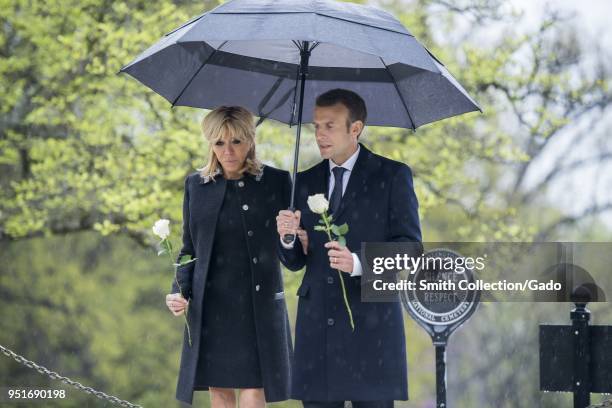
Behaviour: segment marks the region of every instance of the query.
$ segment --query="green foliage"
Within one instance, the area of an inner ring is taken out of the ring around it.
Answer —
[[[176,220],[180,217],[180,189],[184,176],[195,163],[201,164],[204,160],[196,118],[202,115],[193,109],[170,110],[165,102],[128,77],[116,75],[119,68],[161,36],[200,10],[201,4],[179,5],[169,2],[110,2],[91,1],[50,3],[12,2],[3,7],[2,17],[4,53],[9,57],[0,60],[0,92],[4,95],[1,114],[2,164],[11,170],[11,177],[2,181],[1,235],[16,238],[64,231],[97,230],[104,234],[127,232],[147,244],[142,231],[160,215]]]
[[[164,297],[171,287],[173,272],[166,259],[157,258],[152,251],[139,248],[129,237],[102,237],[95,232],[82,232],[61,237],[37,238],[12,244],[0,252],[0,312],[2,324],[0,343],[29,359],[70,378],[124,399],[135,400],[144,406],[175,406],[174,394],[184,323],[182,318],[174,318],[165,307]],[[0,368],[0,380],[2,384],[54,389],[65,388],[69,398],[52,406],[107,406],[95,397],[48,378],[4,356]],[[31,254],[37,254],[34,263]]]

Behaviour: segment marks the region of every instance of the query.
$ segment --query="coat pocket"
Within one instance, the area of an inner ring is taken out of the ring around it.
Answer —
[[[297,291],[297,295],[301,297],[307,297],[308,292],[310,287],[308,283],[303,282]]]

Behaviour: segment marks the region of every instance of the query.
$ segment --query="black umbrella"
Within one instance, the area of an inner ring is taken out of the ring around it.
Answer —
[[[169,33],[120,70],[129,74],[165,98],[175,106],[188,106],[212,109],[221,105],[243,105],[262,119],[270,118],[291,125],[297,125],[294,158],[293,179],[297,173],[301,124],[311,122],[315,96],[334,88],[343,88],[355,91],[363,98],[368,108],[368,124],[415,129],[421,125],[464,113],[481,109],[439,61],[392,15],[375,7],[325,0],[231,0],[193,19]],[[294,209],[294,190],[292,190],[290,208]]]

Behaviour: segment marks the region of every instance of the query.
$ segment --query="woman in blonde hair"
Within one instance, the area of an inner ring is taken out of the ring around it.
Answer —
[[[256,157],[254,116],[242,107],[222,106],[212,111],[202,121],[202,131],[210,146],[208,164],[186,177],[183,207],[183,246],[178,257],[188,254],[198,259],[178,270],[179,288],[173,281],[171,293],[166,296],[166,305],[175,316],[180,316],[186,309],[192,340],[191,347],[185,330],[176,397],[191,405],[194,390],[209,390],[212,407],[236,407],[236,389],[241,408],[262,407],[269,402],[289,399],[290,367],[292,347],[281,273],[277,252],[279,240],[275,218],[279,210],[288,208],[291,180],[288,172],[261,164]]]

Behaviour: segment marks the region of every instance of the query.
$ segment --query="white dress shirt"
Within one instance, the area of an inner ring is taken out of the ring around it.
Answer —
[[[357,145],[357,150],[342,164],[338,165],[331,160],[328,160],[329,164],[329,187],[327,196],[329,201],[335,184],[335,178],[333,175],[332,169],[339,166],[345,168],[342,177],[342,194],[344,194],[354,166],[358,157],[360,149],[360,145]],[[353,270],[350,276],[362,276],[362,268],[358,255],[352,252],[353,260]],[[287,249],[293,248],[293,243],[289,244],[284,243],[281,238],[282,245]]]

